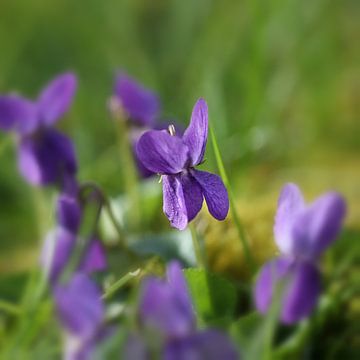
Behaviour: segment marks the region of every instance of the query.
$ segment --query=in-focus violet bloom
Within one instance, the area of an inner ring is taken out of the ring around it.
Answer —
[[[41,262],[47,273],[51,284],[55,284],[70,260],[78,241],[78,232],[82,219],[82,209],[76,197],[67,194],[63,194],[59,196],[57,203],[57,227],[47,235],[42,251]],[[87,247],[84,252],[83,256],[78,265],[77,271],[87,273],[105,270],[107,266],[105,251],[100,240],[94,236],[87,240]]]
[[[280,194],[274,228],[275,240],[281,252],[281,256],[265,264],[261,270],[254,291],[255,303],[258,310],[263,313],[267,312],[273,300],[276,287],[280,280],[284,280],[284,287],[282,295],[281,321],[288,324],[294,323],[310,315],[316,305],[320,290],[320,274],[317,266],[317,262],[320,256],[335,239],[340,232],[346,211],[346,205],[344,200],[339,194],[332,192],[322,195],[309,205],[306,205],[300,190],[295,184],[290,183],[285,185]]]
[[[77,169],[74,147],[69,138],[54,129],[55,124],[68,110],[71,105],[75,92],[77,84],[76,76],[71,73],[66,73],[57,77],[46,86],[35,102],[16,95],[10,95],[0,96],[0,129],[7,132],[15,132],[19,140],[18,153],[18,165],[20,173],[30,184],[37,185],[59,184],[64,187],[65,178],[74,175]]]
[[[169,360],[183,360],[192,359],[196,360],[215,359],[233,360],[238,359],[237,353],[229,338],[221,332],[216,330],[196,330],[196,320],[186,282],[178,262],[172,262],[168,265],[166,281],[155,278],[149,278],[143,283],[139,308],[140,325],[143,333],[130,336],[125,349],[125,360],[132,359],[143,360],[151,358],[151,350],[155,346],[162,359]]]
[[[65,350],[64,359],[69,360],[86,360],[91,358],[91,355],[96,346],[106,335],[106,331],[104,327],[104,323],[105,309],[101,299],[101,292],[95,283],[87,275],[78,273],[74,275],[68,283],[64,285],[57,285],[54,290],[54,295],[56,310],[60,321],[65,331]]]
[[[162,175],[163,189],[163,209],[172,226],[180,230],[186,229],[188,222],[192,221],[201,209],[204,197],[209,211],[217,220],[223,220],[227,215],[229,208],[229,201],[227,191],[220,177],[214,174],[194,169],[203,162],[208,134],[208,109],[205,100],[199,99],[195,105],[192,114],[190,124],[181,137],[162,131],[151,130],[142,135],[137,144],[137,155],[147,169],[151,171]]]

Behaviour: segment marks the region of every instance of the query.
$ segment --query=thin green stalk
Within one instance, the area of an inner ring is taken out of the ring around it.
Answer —
[[[111,99],[111,108],[114,121],[118,144],[123,163],[122,171],[125,188],[126,193],[130,196],[131,202],[130,219],[133,225],[136,229],[141,223],[141,200],[138,183],[139,183],[138,175],[132,151],[132,145],[129,136],[129,132],[126,115],[124,113],[120,103],[118,103],[116,99]]]
[[[133,272],[130,272],[126,274],[126,275],[122,277],[108,288],[102,296],[102,299],[108,299],[112,297],[116,292],[130,281],[139,275],[141,271],[142,270],[138,269]]]
[[[236,208],[235,202],[235,198],[225,168],[219,148],[214,131],[210,126],[210,133],[215,155],[216,160],[219,171],[221,176],[228,191],[229,197],[230,207],[233,219],[238,232],[239,238],[241,242],[243,249],[245,258],[250,269],[254,271],[256,267],[256,264],[250,250],[248,242],[245,231]]]
[[[193,246],[196,259],[198,267],[201,268],[205,268],[205,263],[204,254],[202,250],[201,246],[196,229],[193,223],[190,223],[189,226],[191,233]]]
[[[9,314],[17,316],[21,314],[21,308],[17,305],[9,302],[5,300],[0,299],[0,312],[3,311]]]

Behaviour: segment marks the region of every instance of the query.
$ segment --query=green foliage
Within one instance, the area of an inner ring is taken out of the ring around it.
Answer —
[[[199,320],[203,323],[210,325],[227,326],[233,317],[237,301],[237,296],[235,287],[230,282],[216,274],[213,274],[201,269],[188,269],[184,271],[185,275]]]

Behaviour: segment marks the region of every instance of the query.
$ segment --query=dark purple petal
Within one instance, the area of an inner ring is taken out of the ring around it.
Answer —
[[[187,212],[188,222],[192,221],[196,216],[202,208],[203,198],[203,192],[201,187],[197,181],[193,178],[191,174],[186,173],[179,175],[179,179],[181,183],[183,190],[184,199]]]
[[[20,141],[18,152],[18,164],[20,172],[25,179],[30,183],[36,185],[45,185],[57,183],[62,184],[65,176],[75,174],[77,168],[74,148],[70,139],[55,130],[49,129],[35,136],[25,137]]]
[[[274,232],[275,236],[275,240],[279,248],[283,254],[289,254],[289,255],[294,253],[294,240],[291,233],[293,224],[296,217],[305,207],[304,199],[299,188],[295,184],[289,183],[283,187],[278,201],[278,205],[277,212],[275,218]]]
[[[181,338],[169,340],[164,350],[163,359],[166,360],[212,360],[235,360],[239,359],[239,355],[238,355],[235,347],[231,341],[225,334],[215,330],[208,330],[196,333]]]
[[[63,194],[59,196],[57,203],[57,221],[60,226],[72,232],[76,233],[78,230],[81,222],[82,216],[82,209],[77,198],[66,194]]]
[[[33,103],[28,100],[18,96],[11,95],[9,96],[0,96],[0,130],[7,131],[14,131],[20,134],[27,134],[32,132],[38,127],[36,107]]]
[[[72,252],[75,246],[76,240],[76,236],[72,233],[63,228],[59,227],[54,231],[48,234],[45,240],[41,256],[41,263],[48,275],[49,279],[52,284],[56,283],[59,277],[64,269],[68,263]]]
[[[160,101],[155,93],[147,89],[125,74],[121,74],[117,76],[115,86],[115,93],[122,105],[128,117],[133,121],[141,125],[152,126],[155,120],[158,116],[160,112]]]
[[[94,336],[102,324],[104,316],[104,307],[101,298],[101,294],[98,287],[84,274],[78,273],[80,274],[75,274],[68,284],[64,285],[59,285],[54,289],[55,301],[58,314],[60,321],[66,330],[75,336],[85,339],[89,339]]]
[[[342,196],[334,192],[323,195],[319,198],[310,206],[304,210],[297,216],[292,229],[292,235],[294,239],[294,253],[298,256],[310,259],[315,259],[335,240],[341,229],[346,211],[346,204]]]
[[[189,153],[192,161],[192,165],[198,165],[203,159],[206,147],[208,132],[208,109],[206,101],[203,99],[199,99],[195,105],[192,114],[190,123],[188,127],[185,131],[183,137],[183,142],[187,145],[189,149]]]
[[[202,171],[192,170],[191,173],[200,185],[202,189],[207,205],[210,214],[218,220],[224,220],[228,214],[229,208],[229,200],[227,191],[220,177],[217,175]]]
[[[293,259],[279,258],[264,265],[257,280],[254,293],[256,308],[262,313],[266,313],[269,309],[273,300],[276,287],[280,279],[285,281],[283,292],[281,296],[281,322],[288,324],[294,323],[309,316],[313,310],[317,302],[318,297],[320,293],[320,278],[319,273],[315,266],[311,263],[302,261],[296,263]]]
[[[155,173],[166,174],[175,174],[180,172],[184,167],[188,159],[188,149],[181,139],[175,136],[172,136],[165,131],[159,131],[153,130],[147,132],[141,136],[137,143],[136,149],[137,155],[140,160],[144,165],[147,168]]]
[[[144,281],[141,291],[140,308],[139,306],[140,319],[142,324],[147,331],[156,332],[164,337],[173,336],[183,336],[193,330],[194,326],[194,316],[192,312],[190,314],[188,306],[184,304],[183,297],[179,297],[176,289],[175,289],[166,282],[155,278],[149,278]]]
[[[74,97],[77,85],[77,79],[74,73],[66,73],[58,76],[47,85],[41,93],[38,100],[38,106],[39,116],[43,124],[48,125],[52,125],[61,117],[67,112],[71,105]]]
[[[169,175],[162,175],[163,191],[163,210],[165,214],[168,218],[172,226],[180,230],[184,230],[186,228],[188,221],[187,209],[186,206],[182,187],[181,183],[178,177]]]
[[[100,240],[96,239],[91,239],[90,243],[84,258],[80,266],[80,271],[84,272],[89,273],[96,271],[104,271],[107,267],[107,263],[105,251]]]

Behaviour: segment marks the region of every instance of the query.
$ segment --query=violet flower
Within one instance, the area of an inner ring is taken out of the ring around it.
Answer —
[[[138,126],[143,127],[152,128],[159,117],[161,110],[161,105],[158,96],[152,91],[146,88],[129,76],[124,73],[119,73],[116,78],[114,92],[117,99],[120,103],[122,109],[125,113],[127,119]]]
[[[320,256],[335,239],[340,231],[346,211],[346,205],[344,199],[338,194],[334,192],[327,193],[319,197],[311,205],[306,205],[300,190],[295,184],[286,184],[280,194],[274,228],[275,240],[281,252],[279,257],[265,264],[261,270],[254,291],[255,303],[258,310],[262,313],[266,313],[271,305],[276,287],[280,280],[285,281],[281,296],[282,305],[280,318],[283,323],[292,324],[310,315],[316,305],[320,292],[320,274],[317,264]]]
[[[77,81],[75,75],[71,73],[66,73],[57,77],[44,88],[35,102],[16,95],[10,95],[0,96],[0,129],[6,132],[14,132],[18,138],[18,165],[21,175],[30,183],[34,185],[45,185],[57,183],[64,187],[65,177],[75,175],[77,168],[74,148],[70,139],[53,128],[56,122],[68,111],[75,93]]]
[[[156,278],[148,278],[144,283],[142,288],[139,309],[140,325],[143,333],[130,336],[125,349],[125,359],[150,359],[155,346],[155,352],[159,354],[161,359],[170,360],[183,360],[192,359],[196,360],[209,359],[217,359],[232,360],[238,359],[237,353],[229,338],[221,332],[216,330],[196,330],[196,320],[186,282],[178,262],[173,262],[168,265],[167,272],[167,282]]]
[[[54,290],[55,307],[60,321],[65,331],[65,349],[64,360],[86,360],[90,358],[98,343],[101,342],[106,335],[106,331],[104,325],[104,320],[105,312],[104,305],[101,299],[101,292],[95,283],[88,277],[84,274],[75,274],[67,284],[57,285]]]
[[[82,209],[76,197],[67,194],[63,194],[59,196],[57,203],[57,225],[54,231],[50,232],[46,237],[42,252],[41,263],[46,270],[51,284],[55,284],[58,280],[64,269],[68,264],[74,251],[78,241],[78,232],[82,219]],[[95,235],[87,240],[87,246],[77,268],[77,271],[87,273],[105,270],[107,266],[105,251],[100,240]]]
[[[207,172],[196,170],[196,166],[203,162],[208,133],[208,109],[205,100],[201,99],[195,104],[192,114],[190,124],[181,138],[165,131],[158,131],[154,130],[146,132],[139,140],[137,144],[137,153],[139,158],[148,169],[162,175],[163,189],[163,209],[172,226],[180,230],[186,229],[188,222],[192,221],[201,209],[204,197],[209,211],[217,220],[223,220],[227,215],[229,208],[229,201],[227,191],[220,177]]]

